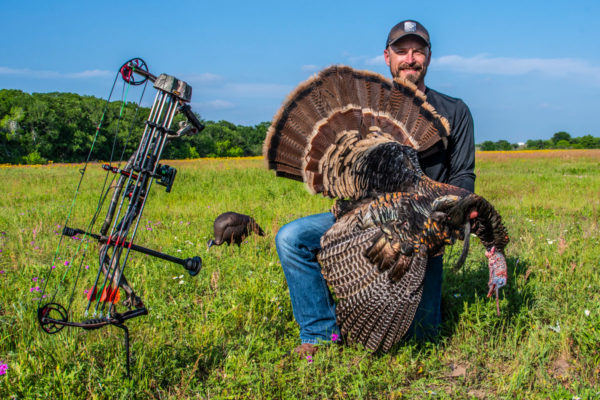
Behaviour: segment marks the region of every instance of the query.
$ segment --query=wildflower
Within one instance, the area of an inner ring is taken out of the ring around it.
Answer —
[[[0,375],[5,375],[8,368],[8,365],[3,363],[0,363]]]
[[[89,269],[89,265],[86,265],[85,268],[86,270]]]
[[[0,274],[5,274],[6,273],[5,270],[0,270]]]
[[[585,316],[589,316],[590,314],[590,310],[586,309],[584,311]]]
[[[39,277],[33,277],[32,280],[33,282],[37,282],[38,278]]]
[[[312,363],[313,361],[312,357],[311,355],[307,355],[306,358],[306,359],[308,363]]]
[[[54,265],[52,265],[51,269],[55,269],[57,267]]]
[[[154,230],[150,227],[145,228],[149,231],[150,231]]]
[[[30,290],[31,293],[35,292],[39,292],[41,290],[39,286],[33,286],[35,287],[31,287]]]
[[[334,332],[331,336],[331,341],[333,342],[337,342],[338,338],[339,340],[339,335],[335,333]]]
[[[180,285],[185,283],[185,281],[184,280],[180,280],[179,283]]]
[[[66,266],[70,265],[69,264],[69,261],[65,261],[64,264]]]

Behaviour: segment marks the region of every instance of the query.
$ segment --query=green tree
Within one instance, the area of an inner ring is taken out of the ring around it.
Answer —
[[[497,150],[507,151],[512,150],[513,150],[513,145],[511,145],[508,141],[504,140],[498,140],[495,145]]]
[[[484,141],[481,145],[481,147],[480,147],[482,151],[492,151],[497,150],[496,145],[494,142],[487,140],[489,141]]]
[[[600,138],[594,137],[591,135],[586,135],[578,139],[578,144],[580,144],[582,148],[589,149],[596,148],[600,148]]]
[[[557,132],[553,135],[552,140],[555,145],[559,142],[563,140],[569,142],[570,144],[571,138],[571,137],[569,133],[562,131],[558,132]]]
[[[13,162],[20,157],[21,150],[21,136],[23,131],[21,125],[25,115],[23,108],[18,106],[12,106],[6,114],[0,118],[0,162]]]

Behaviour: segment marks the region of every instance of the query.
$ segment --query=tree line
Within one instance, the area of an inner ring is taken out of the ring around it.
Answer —
[[[150,111],[149,107],[139,107],[133,103],[109,102],[99,98],[69,93],[36,93],[30,94],[17,90],[2,89],[0,93],[0,163],[21,164],[41,164],[49,162],[80,162],[86,159],[93,144],[92,160],[103,160],[120,159],[129,155],[135,150],[143,133],[144,123]],[[262,154],[262,145],[270,122],[264,122],[254,126],[243,126],[224,121],[201,120],[206,127],[200,134],[171,140],[162,154],[164,159],[183,159],[187,158],[256,156]],[[184,117],[178,114],[171,125],[173,130]],[[95,143],[96,130],[102,120]]]
[[[600,148],[600,138],[591,135],[587,135],[580,137],[573,137],[567,132],[561,131],[555,133],[550,139],[544,140],[529,140],[524,144],[509,143],[507,140],[500,140],[495,142],[491,141],[485,141],[477,146],[480,151],[505,151],[521,149],[533,150],[552,149],[596,149]]]
[[[69,93],[36,93],[30,94],[17,90],[2,89],[0,93],[0,164],[43,164],[49,162],[80,162],[85,160],[93,144],[92,160],[102,160],[119,159],[132,153],[136,147],[143,132],[145,119],[150,111],[148,107],[139,107],[133,103],[109,102],[99,98]],[[165,148],[163,159],[180,159],[206,157],[232,157],[261,155],[263,142],[270,122],[263,122],[254,126],[236,125],[227,121],[208,121],[200,118],[206,127],[202,133],[174,140]],[[557,132],[549,140],[528,140],[525,145],[512,144],[505,140],[485,141],[477,146],[481,151],[498,150],[531,149],[600,148],[600,138],[589,135],[572,138],[567,132]],[[179,114],[174,120],[173,127],[185,118]],[[103,120],[95,140],[98,122]]]

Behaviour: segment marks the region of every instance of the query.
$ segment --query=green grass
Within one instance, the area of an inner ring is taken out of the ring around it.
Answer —
[[[200,254],[204,262],[203,270],[193,279],[180,266],[139,254],[132,254],[127,271],[128,278],[149,309],[149,315],[128,321],[132,343],[132,381],[125,379],[122,332],[113,326],[90,332],[70,327],[55,335],[44,334],[37,324],[36,279],[47,275],[59,237],[57,225],[62,225],[79,176],[75,165],[1,168],[0,226],[0,363],[9,367],[0,378],[0,398],[150,398],[157,399],[208,398],[517,398],[583,399],[600,398],[600,289],[599,267],[600,159],[596,151],[569,158],[559,151],[554,157],[478,156],[476,191],[490,200],[501,212],[512,239],[507,251],[510,284],[501,292],[501,316],[496,316],[494,299],[486,299],[488,272],[482,246],[474,239],[466,266],[457,272],[450,267],[458,256],[460,244],[447,251],[443,300],[444,326],[438,344],[401,343],[386,354],[372,354],[359,346],[327,346],[310,362],[285,355],[298,344],[298,328],[293,318],[286,284],[273,243],[276,232],[284,224],[300,216],[327,210],[332,201],[308,193],[301,183],[275,177],[257,160],[203,160],[172,162],[179,172],[171,194],[154,185],[136,243],[184,258]],[[264,237],[251,236],[242,246],[206,248],[214,218],[225,210],[251,214],[268,234]],[[83,212],[74,215],[72,225],[85,225],[85,215],[93,211],[103,175],[97,166],[90,166],[90,185],[81,188],[78,203]],[[81,307],[84,286],[79,287],[75,304]],[[91,255],[89,273],[97,268]]]

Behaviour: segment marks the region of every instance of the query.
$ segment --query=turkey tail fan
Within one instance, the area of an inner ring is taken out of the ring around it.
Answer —
[[[446,146],[449,129],[448,121],[436,113],[432,106],[427,103],[425,95],[412,83],[397,78],[393,81],[373,72],[356,70],[345,66],[331,66],[298,86],[288,97],[275,116],[267,133],[263,148],[263,153],[268,168],[275,170],[277,175],[304,181],[311,192],[342,198],[362,198],[369,189],[364,183],[373,180],[364,175],[364,168],[359,171],[361,162],[355,162],[368,156],[372,148],[387,143],[412,147],[421,155]],[[380,165],[379,174],[386,175],[394,166]],[[355,171],[347,170],[350,165]]]

